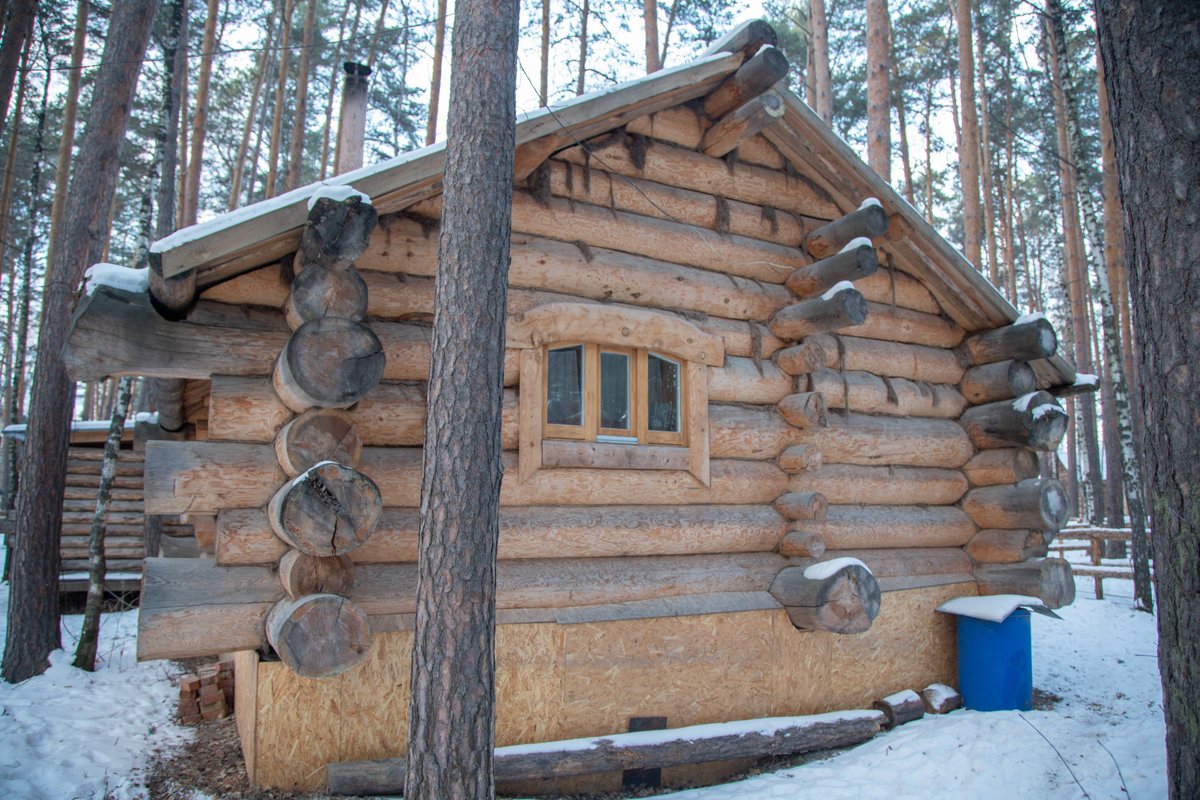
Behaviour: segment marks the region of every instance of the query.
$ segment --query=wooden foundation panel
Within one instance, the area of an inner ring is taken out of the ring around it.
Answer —
[[[953,620],[933,610],[947,598],[976,592],[971,582],[886,593],[879,617],[865,634],[843,635],[795,630],[782,609],[574,624],[536,623],[501,625],[497,632],[497,746],[608,734],[627,730],[630,717],[666,716],[669,727],[780,715],[807,714],[868,706],[872,700],[903,688],[920,688],[934,681],[955,684],[956,651]],[[323,789],[326,763],[403,755],[407,734],[411,631],[376,633],[368,660],[342,675],[321,680],[298,677],[280,662],[258,662],[255,653],[237,655],[238,725],[250,776],[256,785],[306,791]],[[523,794],[619,790],[619,773],[565,780],[529,782],[503,788]],[[664,770],[664,786],[711,782],[748,766],[742,762]]]

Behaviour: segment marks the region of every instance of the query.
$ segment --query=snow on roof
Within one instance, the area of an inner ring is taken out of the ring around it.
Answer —
[[[356,196],[367,205],[371,205],[371,197],[365,193],[357,190],[350,186],[339,186],[321,185],[312,192],[307,202],[307,208],[311,211],[319,199],[329,199],[335,202],[342,202]]]
[[[93,265],[85,271],[85,294],[91,296],[98,286],[105,286],[133,293],[146,293],[149,285],[149,269],[133,269],[109,263],[102,262]]]

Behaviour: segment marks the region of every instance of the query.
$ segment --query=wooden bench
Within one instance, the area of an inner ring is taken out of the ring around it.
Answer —
[[[1110,578],[1133,580],[1133,573],[1129,566],[1102,565],[1102,543],[1107,540],[1119,540],[1131,545],[1132,531],[1127,528],[1118,529],[1091,527],[1067,528],[1062,530],[1060,534],[1061,539],[1074,542],[1079,541],[1084,542],[1079,544],[1052,544],[1050,548],[1062,557],[1066,552],[1079,551],[1089,552],[1091,565],[1072,565],[1073,575],[1093,578],[1096,598],[1103,599],[1103,579]]]

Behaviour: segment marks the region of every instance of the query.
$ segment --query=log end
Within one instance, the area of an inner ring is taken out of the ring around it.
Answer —
[[[784,567],[772,582],[769,592],[786,610],[794,626],[800,629],[825,631],[842,634],[860,633],[868,630],[878,614],[881,603],[881,592],[877,581],[870,571],[860,563],[848,563],[827,576],[819,571],[812,578],[805,574],[813,567]]]
[[[365,612],[350,600],[333,594],[311,594],[295,600],[285,599],[276,604],[268,614],[266,625],[268,640],[283,662],[298,675],[315,678],[336,676],[360,664],[369,654],[371,639],[369,620]]]
[[[288,545],[312,556],[328,557],[343,555],[358,547],[373,534],[381,518],[383,505],[379,489],[369,477],[351,468],[332,462],[324,462],[313,467],[285,485],[274,495],[268,507],[268,519],[273,530]]]

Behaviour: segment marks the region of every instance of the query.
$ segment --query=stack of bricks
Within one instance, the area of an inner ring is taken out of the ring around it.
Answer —
[[[196,724],[202,721],[210,721],[227,716],[234,709],[234,693],[233,664],[231,660],[224,660],[218,663],[201,667],[197,673],[182,675],[179,680],[180,695],[179,704],[179,717],[182,724]]]

